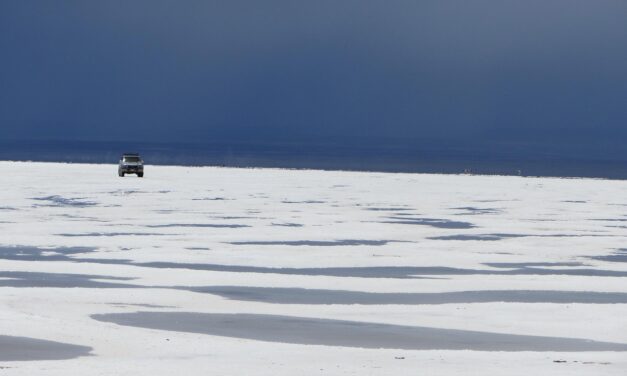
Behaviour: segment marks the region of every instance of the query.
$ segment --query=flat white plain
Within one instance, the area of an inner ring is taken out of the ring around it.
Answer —
[[[262,169],[148,166],[145,178],[118,178],[115,165],[0,162],[0,313],[0,336],[16,336],[91,347],[91,355],[62,360],[0,361],[0,373],[8,375],[189,374],[251,374],[274,375],[314,374],[405,375],[425,374],[528,375],[535,372],[556,375],[624,375],[627,371],[627,351],[493,351],[436,349],[411,350],[299,344],[128,326],[94,319],[94,315],[142,312],[179,312],[270,315],[520,335],[581,339],[627,345],[627,303],[604,296],[627,294],[627,265],[621,258],[627,235],[627,182],[605,180]],[[432,302],[390,297],[393,293],[415,294],[527,290],[530,298],[463,300]],[[368,298],[343,304],[324,295],[339,291],[350,299],[352,293],[379,293],[382,300],[369,305]],[[575,301],[556,302],[551,297],[533,298],[538,291],[581,293]],[[251,287],[278,294],[280,301],[247,295]],[[206,288],[231,288],[232,295],[198,291]],[[306,302],[313,289],[317,299]],[[593,302],[587,294],[606,300]]]

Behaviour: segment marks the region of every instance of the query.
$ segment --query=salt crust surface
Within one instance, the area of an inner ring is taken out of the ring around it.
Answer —
[[[627,304],[621,302],[583,303],[508,301],[456,302],[440,304],[338,304],[333,297],[332,304],[289,304],[212,294],[210,290],[230,291],[238,286],[291,291],[308,288],[324,301],[324,291],[388,294],[411,294],[495,291],[545,291],[589,293],[627,293],[627,265],[621,256],[627,234],[627,182],[602,180],[341,172],[148,166],[145,178],[117,178],[114,165],[92,165],[0,162],[0,335],[92,348],[91,355],[60,360],[2,361],[0,371],[5,375],[128,374],[295,374],[479,374],[624,375],[627,371],[626,351],[546,351],[408,350],[296,344],[128,326],[95,320],[92,315],[145,312],[265,315],[518,335],[581,339],[627,345]]]

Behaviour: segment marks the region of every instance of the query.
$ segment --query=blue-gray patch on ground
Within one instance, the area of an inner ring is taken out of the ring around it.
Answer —
[[[182,224],[171,224],[149,225],[145,226],[151,228],[156,228],[185,227],[208,228],[239,228],[252,227],[248,225],[234,224],[205,224],[201,223],[197,224],[189,223],[184,223]]]
[[[455,207],[450,209],[455,210],[461,210],[465,212],[463,213],[458,213],[458,215],[471,215],[492,214],[497,214],[502,213],[502,209],[490,208],[481,208],[473,207],[467,206],[469,207]]]
[[[66,261],[69,259],[68,255],[94,252],[96,248],[82,247],[67,247],[43,248],[28,246],[0,246],[0,259],[26,261],[39,261],[43,260],[56,261]]]
[[[494,269],[466,269],[438,266],[423,267],[417,266],[341,267],[319,268],[285,268],[193,263],[154,262],[136,262],[125,259],[105,259],[69,257],[75,253],[83,253],[90,249],[58,248],[53,250],[14,246],[0,248],[0,259],[32,261],[64,261],[112,265],[124,265],[140,267],[197,270],[242,273],[251,273],[340,277],[409,279],[430,278],[453,275],[564,275],[587,276],[627,277],[627,271],[593,269],[579,263],[540,263],[536,262],[522,263],[490,263],[484,264]],[[578,267],[556,269],[544,268],[544,267],[562,267]]]
[[[191,200],[196,201],[221,201],[232,200],[224,197],[206,197],[204,198],[194,198]]]
[[[344,239],[345,240],[321,241],[302,240],[292,241],[242,241],[228,242],[228,244],[237,245],[276,245],[299,246],[359,246],[363,245],[372,246],[382,246],[392,242],[399,242],[401,241],[383,240],[366,240]]]
[[[216,271],[240,273],[250,273],[319,276],[367,278],[385,278],[408,279],[433,278],[433,276],[466,275],[565,275],[588,276],[627,277],[627,271],[618,271],[586,268],[568,269],[550,269],[538,267],[525,267],[510,269],[466,269],[447,267],[414,267],[410,266],[352,267],[306,268],[281,268],[212,264],[188,263],[154,262],[135,263],[128,261],[104,260],[104,263],[131,265],[144,267]]]
[[[403,207],[368,207],[364,209],[370,211],[411,211],[415,209]]]
[[[144,191],[136,190],[120,189],[118,190],[117,190],[109,192],[107,193],[113,194],[117,194],[128,195],[138,193],[145,193]]]
[[[484,265],[497,268],[518,268],[541,267],[572,267],[587,266],[580,262],[526,262],[506,263],[500,262],[498,263],[486,263],[482,264]]]
[[[409,305],[463,304],[472,303],[503,302],[528,303],[545,303],[568,304],[572,303],[593,304],[627,304],[627,293],[614,293],[579,291],[509,290],[448,292],[442,293],[377,293],[353,291],[288,288],[273,288],[238,286],[207,286],[205,287],[191,287],[182,289],[196,292],[213,294],[232,300],[249,301],[278,304],[346,304],[379,305],[386,304]]]
[[[440,240],[471,241],[496,241],[511,238],[533,237],[552,238],[564,238],[587,237],[614,237],[618,235],[592,234],[519,234],[497,233],[491,234],[462,234],[450,235],[427,237],[427,239],[434,240]]]
[[[601,256],[596,256],[588,257],[591,259],[604,261],[611,262],[627,262],[627,249],[618,249],[620,250],[616,250],[613,254]]]
[[[97,205],[97,202],[87,201],[83,198],[65,198],[61,196],[57,195],[51,195],[53,196],[39,197],[31,198],[34,200],[41,201],[45,201],[50,204],[44,205],[37,205],[39,206],[62,207],[86,207],[93,206]]]
[[[327,201],[313,200],[297,201],[293,201],[285,200],[280,202],[290,204],[323,204]]]
[[[56,273],[22,272],[0,271],[0,287],[32,288],[37,287],[66,288],[140,288],[144,286],[122,283],[128,281],[134,278],[117,277],[101,275],[68,274]],[[113,282],[105,282],[109,280]]]
[[[402,217],[396,216],[391,217],[387,217],[393,221],[383,221],[380,223],[403,224],[432,226],[430,227],[449,229],[468,229],[477,227],[471,223],[460,221],[454,221],[446,219],[422,218],[403,216]]]
[[[54,234],[58,236],[73,237],[106,237],[129,236],[162,236],[175,235],[179,235],[181,234],[158,233],[141,233],[125,232],[121,232],[101,233],[94,232],[90,233],[66,233]]]
[[[231,220],[234,219],[257,219],[260,217],[246,216],[211,216],[208,218],[219,219]]]
[[[76,221],[87,221],[91,222],[108,223],[112,221],[106,220],[105,220],[93,217],[88,217],[76,215],[66,214],[68,213],[61,213],[63,214],[58,214],[54,216],[59,217],[68,218],[69,220]]]
[[[302,224],[294,223],[272,223],[272,226],[292,227],[303,227],[303,225]]]
[[[395,325],[374,323],[287,316],[252,314],[221,314],[186,312],[136,312],[130,313],[96,314],[90,316],[95,320],[128,326],[162,330],[203,334],[261,341],[308,345],[340,346],[342,347],[404,349],[411,350],[462,350],[485,351],[559,351],[568,352],[591,351],[627,351],[627,344],[591,341],[592,340],[537,336],[505,334],[484,332]]]
[[[0,361],[33,361],[73,359],[78,357],[90,355],[92,348],[90,347],[45,340],[23,337],[0,335]]]

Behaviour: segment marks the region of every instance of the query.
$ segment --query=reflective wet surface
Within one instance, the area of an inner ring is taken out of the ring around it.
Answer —
[[[507,290],[499,291],[468,291],[437,293],[377,293],[352,291],[291,288],[273,288],[238,286],[207,286],[185,288],[186,290],[217,295],[233,300],[250,301],[279,304],[354,304],[369,305],[392,304],[406,305],[455,304],[500,302],[531,303],[548,303],[565,304],[572,303],[595,304],[610,304],[627,303],[627,293],[607,293],[580,291]]]
[[[454,221],[446,219],[422,218],[413,217],[407,216],[393,216],[388,218],[389,220],[380,222],[382,223],[397,224],[422,225],[445,229],[468,229],[476,227],[474,224],[468,222],[460,221]]]
[[[48,360],[59,360],[70,359],[90,355],[92,347],[83,346],[31,338],[0,335],[0,361],[25,361]]]
[[[181,227],[187,227],[208,228],[239,228],[252,227],[248,225],[236,224],[212,224],[200,223],[196,224],[192,223],[183,223],[181,224],[170,224],[152,225],[148,225],[145,227],[154,228],[158,228]]]
[[[50,195],[52,196],[39,197],[31,198],[34,200],[39,201],[46,202],[46,204],[41,204],[38,206],[45,206],[68,207],[85,207],[94,206],[98,203],[91,201],[89,201],[83,198],[68,198],[57,195]]]
[[[133,288],[142,286],[125,283],[134,279],[131,278],[117,277],[112,276],[100,275],[72,274],[58,273],[29,272],[7,271],[0,271],[0,287],[15,287],[24,288],[43,287],[66,288]]]
[[[627,249],[620,249],[609,255],[588,257],[591,259],[604,261],[611,262],[618,262],[622,263],[627,262]]]
[[[397,242],[399,241],[385,240],[369,240],[347,239],[342,240],[324,241],[299,240],[295,241],[243,241],[229,242],[229,244],[236,245],[276,245],[299,246],[358,246],[362,245],[373,246],[382,246],[392,242]]]
[[[93,319],[120,325],[162,330],[195,333],[253,340],[296,344],[372,348],[382,348],[416,350],[464,350],[487,351],[562,351],[566,352],[589,351],[627,351],[627,344],[600,342],[578,339],[504,334],[474,331],[393,325],[375,323],[260,314],[219,314],[188,312],[138,312],[134,313],[99,314],[91,315]]]
[[[386,266],[362,267],[295,268],[265,267],[239,265],[231,265],[196,263],[155,262],[136,262],[126,259],[113,259],[81,258],[74,254],[90,252],[94,249],[83,247],[57,248],[50,249],[33,247],[12,246],[14,247],[0,247],[0,259],[32,261],[69,261],[83,263],[91,263],[113,265],[127,265],[151,268],[183,269],[228,272],[318,276],[375,278],[395,278],[399,279],[441,277],[460,275],[546,275],[622,277],[627,277],[627,271],[598,269],[578,262],[559,263],[541,262],[513,263],[485,263],[486,269],[459,268],[440,266]],[[300,243],[301,241],[289,242],[285,245],[319,246],[364,245],[377,246],[384,245],[390,241],[350,240],[339,241]],[[274,242],[252,242],[255,245],[275,245]],[[245,245],[251,242],[240,242]],[[285,242],[279,242],[280,246]]]

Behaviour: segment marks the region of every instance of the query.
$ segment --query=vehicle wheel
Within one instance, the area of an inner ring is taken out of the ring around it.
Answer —
[[[123,172],[119,172],[119,177],[124,177],[125,174]]]
[[[137,176],[141,178],[144,176],[143,171],[142,173],[138,173]]]

